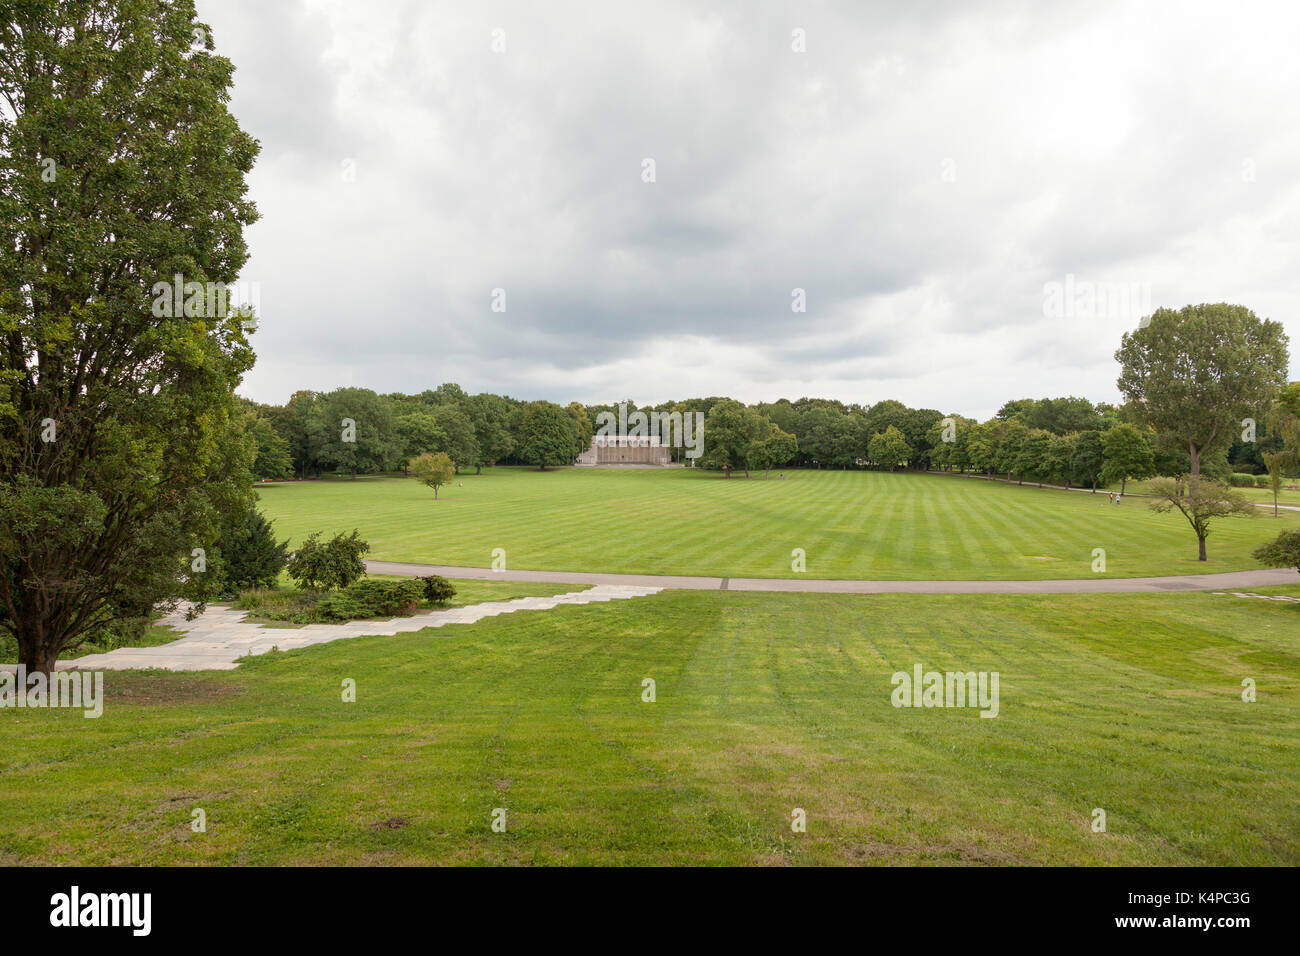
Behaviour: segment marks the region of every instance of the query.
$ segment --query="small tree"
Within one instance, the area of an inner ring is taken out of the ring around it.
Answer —
[[[444,451],[434,454],[426,453],[420,455],[411,462],[409,468],[411,475],[433,489],[437,500],[439,487],[450,482],[456,473],[455,465]]]
[[[1150,477],[1155,473],[1154,455],[1144,435],[1132,425],[1120,424],[1108,430],[1103,437],[1103,450],[1104,458],[1101,473],[1103,482],[1108,484],[1116,480],[1121,480],[1121,496],[1125,491],[1128,478],[1142,479]]]
[[[320,532],[312,533],[290,558],[287,567],[288,574],[302,587],[314,590],[342,589],[350,585],[366,573],[362,555],[370,550],[369,544],[360,539],[356,529],[349,535],[338,534],[326,544],[320,544]]]
[[[1254,505],[1243,495],[1222,482],[1202,476],[1198,478],[1184,475],[1173,478],[1157,478],[1150,483],[1150,492],[1156,500],[1151,503],[1152,510],[1163,513],[1176,508],[1182,513],[1192,527],[1198,538],[1200,561],[1207,561],[1206,540],[1211,519],[1233,515],[1251,515],[1255,513]]]
[[[288,540],[276,542],[270,522],[254,505],[222,522],[218,544],[222,578],[221,593],[229,597],[245,589],[273,587],[286,564]]]
[[[1278,500],[1283,483],[1283,469],[1289,462],[1290,456],[1285,452],[1261,452],[1260,456],[1267,467],[1269,486],[1273,496],[1274,510],[1274,517],[1278,517]]]
[[[1255,550],[1253,556],[1268,567],[1294,567],[1300,573],[1300,528],[1281,532],[1277,538]]]
[[[447,604],[455,597],[456,589],[452,582],[442,576],[432,575],[417,579],[423,583],[423,596],[428,603],[441,606]]]

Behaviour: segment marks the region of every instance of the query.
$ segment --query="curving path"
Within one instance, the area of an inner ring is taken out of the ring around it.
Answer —
[[[1300,584],[1300,576],[1292,569],[1269,569],[1160,577],[1033,580],[846,580],[806,578],[740,578],[519,570],[494,571],[485,568],[365,561],[369,573],[407,577],[435,574],[450,578],[615,586],[649,587],[667,589],[840,593],[987,594],[1120,593],[1217,590]]]
[[[449,624],[470,623],[496,615],[533,610],[549,610],[561,605],[578,605],[636,598],[658,593],[655,587],[604,586],[547,597],[528,597],[425,612],[402,618],[311,625],[295,628],[269,628],[245,619],[248,612],[214,604],[193,620],[186,620],[184,607],[156,622],[186,635],[171,643],[150,647],[128,647],[56,663],[56,670],[127,670],[156,668],[176,671],[229,670],[236,668],[241,658],[265,653],[275,648],[287,651],[354,637],[396,635]],[[0,665],[0,669],[14,670],[14,665]]]

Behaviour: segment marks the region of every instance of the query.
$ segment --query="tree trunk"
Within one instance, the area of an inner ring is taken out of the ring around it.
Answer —
[[[1198,560],[1203,561],[1207,561],[1206,540],[1205,535],[1198,535],[1199,549],[1199,556]]]
[[[438,486],[434,485],[433,489],[435,493],[435,500],[438,500]]]
[[[481,464],[476,466],[476,475],[481,475],[481,468],[482,468]]]
[[[1121,483],[1121,490],[1120,494],[1123,495],[1126,489],[1126,477],[1123,477]]]
[[[48,677],[54,670],[58,655],[58,649],[51,646],[50,642],[41,642],[31,639],[24,640],[20,635],[18,639],[19,649],[19,662],[24,665],[28,676],[38,672],[43,673]],[[25,694],[27,688],[16,688],[17,692]]]
[[[1189,442],[1190,477],[1194,480],[1200,477],[1201,453],[1194,443]]]

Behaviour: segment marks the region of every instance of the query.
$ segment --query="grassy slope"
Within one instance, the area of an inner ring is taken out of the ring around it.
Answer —
[[[234,672],[197,675],[109,674],[107,713],[96,722],[65,711],[0,712],[0,862],[167,863],[443,862],[584,863],[950,862],[1300,864],[1300,663],[1298,606],[1209,594],[951,597],[666,593],[648,599],[507,616],[416,635],[359,639],[256,659]],[[974,710],[901,710],[890,707],[890,674],[918,662],[936,669],[999,670],[1002,716],[982,720]],[[195,806],[207,811],[208,833],[194,835],[188,826]],[[488,829],[494,807],[508,807],[508,833]],[[808,834],[790,833],[793,807],[808,811]],[[1090,832],[1092,808],[1107,809],[1109,833]],[[357,679],[358,703],[339,702],[344,677]],[[1242,677],[1258,680],[1259,702],[1239,698]],[[659,683],[656,704],[639,700],[645,676]]]
[[[276,521],[277,532],[298,541],[312,530],[332,532],[358,527],[373,548],[369,558],[487,567],[494,548],[504,548],[511,568],[768,577],[791,577],[791,549],[804,548],[810,578],[944,579],[1090,577],[1093,548],[1106,549],[1108,577],[1210,572],[1258,567],[1249,552],[1281,528],[1300,524],[1299,513],[1220,520],[1212,530],[1207,564],[1196,561],[1196,541],[1181,515],[1155,515],[1139,499],[1112,506],[1101,496],[934,475],[802,471],[789,473],[786,481],[732,478],[691,470],[640,471],[498,469],[443,490],[439,502],[417,481],[397,479],[310,482],[260,487],[263,510]]]

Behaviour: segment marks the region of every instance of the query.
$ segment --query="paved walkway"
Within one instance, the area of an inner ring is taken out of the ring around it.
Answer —
[[[267,628],[244,620],[247,612],[213,605],[193,621],[186,621],[182,609],[158,621],[186,635],[182,639],[155,647],[122,648],[102,654],[89,655],[57,664],[57,669],[112,670],[156,668],[178,671],[233,670],[241,657],[265,653],[275,647],[285,651],[353,637],[390,635],[458,623],[472,623],[487,617],[525,610],[547,610],[566,604],[578,605],[639,597],[656,593],[660,588],[606,585],[547,597],[529,597],[426,612],[407,617],[336,624],[319,624],[293,628]]]
[[[516,570],[494,571],[482,568],[366,561],[369,573],[408,577],[435,574],[450,578],[670,589],[840,593],[989,594],[1114,593],[1222,590],[1293,584],[1300,584],[1300,575],[1293,569],[1266,569],[1207,574],[1136,578],[1095,578],[1032,580],[845,580],[806,578],[737,578]]]

